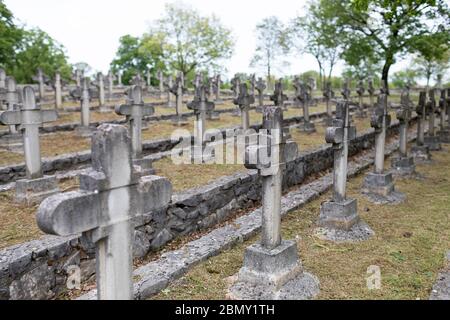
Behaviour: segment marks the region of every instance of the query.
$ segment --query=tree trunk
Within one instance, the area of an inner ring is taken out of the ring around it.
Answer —
[[[388,83],[389,77],[389,71],[392,64],[392,62],[390,62],[390,58],[389,60],[388,58],[383,68],[382,75],[382,84],[383,82],[387,91],[387,94],[389,94],[389,81]]]

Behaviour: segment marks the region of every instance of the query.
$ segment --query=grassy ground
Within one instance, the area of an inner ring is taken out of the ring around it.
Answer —
[[[434,153],[434,165],[419,165],[417,170],[425,176],[425,180],[400,180],[395,184],[398,190],[405,193],[408,197],[405,203],[395,206],[383,205],[375,205],[367,201],[359,192],[363,176],[351,180],[349,184],[349,196],[358,199],[359,213],[375,232],[375,236],[366,242],[350,244],[335,244],[320,240],[312,235],[319,213],[320,203],[329,198],[331,194],[326,194],[303,208],[288,215],[283,222],[283,238],[288,239],[298,239],[299,251],[305,269],[319,277],[321,285],[321,292],[317,299],[427,299],[438,272],[444,266],[444,253],[450,248],[450,222],[448,210],[450,203],[450,159],[449,146],[442,152]],[[256,237],[199,265],[159,294],[155,299],[225,299],[228,283],[227,278],[236,274],[242,265],[244,248],[257,241]],[[368,290],[366,284],[367,268],[372,265],[381,267],[382,285],[381,290]]]
[[[38,205],[30,206],[18,204],[14,202],[14,191],[9,191],[0,193],[0,249],[16,244],[36,239],[43,235],[43,234],[36,225],[35,216]],[[63,192],[71,191],[76,188],[78,183],[76,179],[69,179],[59,184],[60,190]]]

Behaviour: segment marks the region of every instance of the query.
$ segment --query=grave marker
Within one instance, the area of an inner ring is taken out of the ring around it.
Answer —
[[[440,92],[439,108],[440,116],[440,130],[438,133],[439,138],[441,143],[450,143],[450,130],[447,122],[448,110],[448,99],[446,95],[446,93],[447,93],[445,89],[441,89]]]
[[[267,106],[263,112],[263,131],[259,135],[260,141],[259,145],[252,145],[246,148],[246,162],[245,166],[249,169],[257,169],[262,181],[262,211],[261,242],[248,247],[245,252],[243,266],[238,273],[237,280],[230,288],[229,295],[231,299],[254,300],[273,300],[310,299],[319,293],[319,284],[317,278],[303,270],[298,254],[297,241],[287,241],[281,239],[281,203],[283,174],[287,163],[295,159],[298,151],[297,146],[294,142],[288,141],[283,129],[283,116],[281,107]],[[268,153],[270,155],[268,161],[263,160]]]
[[[23,101],[20,109],[9,110],[0,113],[0,123],[7,125],[15,125],[22,134],[26,169],[26,179],[16,181],[16,201],[22,203],[33,204],[40,201],[50,195],[59,192],[57,182],[55,176],[43,176],[41,158],[39,136],[39,129],[45,123],[57,120],[57,114],[55,110],[42,110],[36,103],[36,99],[34,91],[31,86],[26,86],[23,90]]]
[[[325,100],[326,106],[326,116],[323,121],[324,125],[329,126],[333,125],[332,124],[333,116],[331,108],[331,101],[334,97],[334,92],[332,88],[331,82],[327,81],[325,85],[325,90],[323,91],[323,95]]]
[[[438,111],[436,107],[435,93],[435,89],[430,89],[428,94],[429,98],[426,104],[426,112],[428,116],[429,121],[428,126],[428,131],[425,135],[424,140],[424,144],[428,146],[430,151],[441,151],[441,145],[439,141],[439,137],[436,134],[436,127],[435,129],[436,121],[436,115]]]
[[[359,80],[358,85],[357,92],[359,100],[358,111],[357,109],[356,116],[358,118],[365,118],[367,117],[367,113],[364,109],[363,97],[365,91],[364,84],[363,80]]]
[[[241,109],[242,121],[242,128],[244,131],[249,129],[250,127],[250,120],[249,111],[250,107],[255,101],[255,97],[248,92],[248,88],[246,83],[241,83],[240,86],[239,94],[238,98],[234,99],[233,102],[235,104]]]
[[[416,145],[412,146],[411,152],[416,162],[426,162],[431,160],[431,156],[429,148],[424,142],[425,131],[426,111],[426,91],[421,91],[419,95],[419,101],[417,106],[415,110],[418,116]]]
[[[256,111],[261,113],[263,111],[264,105],[264,92],[267,87],[265,81],[260,77],[257,82],[255,87],[258,92],[258,105],[256,109]]]
[[[92,170],[80,176],[80,191],[70,192],[53,196],[45,200],[40,206],[37,213],[37,224],[45,233],[62,236],[67,236],[82,233],[85,238],[96,245],[96,275],[98,300],[120,300],[133,299],[133,286],[132,271],[133,267],[132,248],[134,234],[133,221],[143,215],[152,211],[166,206],[171,200],[172,187],[167,179],[156,176],[148,176],[142,177],[133,167],[131,144],[126,128],[118,125],[106,124],[100,126],[93,136],[92,141]]]

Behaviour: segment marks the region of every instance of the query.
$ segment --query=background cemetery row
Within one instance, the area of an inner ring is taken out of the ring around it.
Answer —
[[[252,179],[241,177],[248,175],[242,167],[232,166],[228,168],[215,165],[208,169],[206,165],[188,165],[181,168],[182,174],[172,176],[174,181],[175,189],[181,191],[172,200],[173,204],[159,213],[160,217],[153,216],[147,216],[148,221],[141,221],[136,224],[141,225],[143,229],[135,234],[134,256],[139,257],[144,257],[151,251],[159,248],[175,237],[186,235],[198,230],[206,229],[227,219],[232,213],[252,206],[260,200],[260,195],[255,186],[255,174]],[[325,149],[327,153],[308,153],[307,150],[313,150],[323,143],[324,127],[332,125],[330,121],[335,109],[334,105],[340,101],[350,101],[351,93],[350,87],[346,85],[342,89],[343,100],[333,94],[331,88],[325,90],[322,97],[313,97],[312,85],[308,85],[298,82],[298,89],[293,99],[289,101],[287,96],[283,94],[281,82],[279,82],[273,95],[267,96],[262,100],[272,100],[277,104],[283,106],[286,116],[283,125],[294,128],[300,128],[292,131],[300,145],[309,140],[309,146],[304,150],[305,154],[300,162],[291,164],[292,173],[287,175],[290,179],[284,179],[284,184],[293,185],[300,183],[307,177],[331,166],[332,158],[329,153],[334,149]],[[170,120],[154,119],[148,123],[150,130],[160,122],[166,121],[171,128],[183,127],[195,119],[207,122],[217,122],[219,126],[227,123],[221,123],[221,117],[228,116],[232,119],[237,119],[236,123],[241,123],[241,128],[249,125],[248,119],[252,119],[252,117],[244,116],[253,106],[254,111],[253,119],[261,119],[260,113],[269,107],[260,105],[261,100],[253,98],[256,91],[247,92],[247,85],[243,83],[239,85],[236,78],[234,91],[219,93],[219,100],[223,94],[223,100],[229,99],[238,105],[239,109],[230,105],[220,114],[211,115],[211,120],[206,120],[207,114],[206,104],[207,100],[206,89],[210,87],[199,79],[194,96],[187,99],[206,102],[203,107],[197,110],[198,103],[189,103],[190,107],[194,112],[190,118],[180,118],[181,111],[170,104],[171,99],[168,99],[168,92],[154,91],[146,94],[148,100],[159,99],[160,95],[165,96],[166,100],[160,108],[165,111],[172,110],[176,114],[170,115]],[[16,201],[32,204],[40,201],[47,196],[58,191],[58,185],[66,191],[76,188],[79,184],[71,178],[80,174],[83,175],[83,171],[74,171],[74,167],[70,163],[62,161],[48,171],[53,174],[56,169],[56,176],[43,176],[40,168],[34,173],[35,168],[32,161],[25,165],[27,177],[39,181],[39,185],[35,191],[33,186],[21,186],[23,180],[16,181]],[[56,284],[53,280],[49,282],[52,288],[44,286],[29,291],[29,281],[36,282],[36,277],[41,278],[37,282],[41,283],[45,277],[55,277],[55,273],[66,272],[59,268],[44,271],[34,263],[26,263],[26,267],[20,272],[21,280],[8,281],[9,288],[7,292],[12,293],[15,298],[24,298],[28,294],[24,291],[32,292],[32,296],[41,298],[53,296],[55,289],[61,290],[61,286]],[[49,121],[56,120],[57,113],[82,113],[83,105],[83,94],[77,94],[82,89],[74,88],[71,94],[81,100],[82,104],[81,110],[72,106],[56,108],[52,106],[45,109],[36,109],[34,90],[30,87],[25,87],[21,94],[17,95],[19,103],[10,109],[11,113],[29,110],[35,110],[43,113],[39,121]],[[62,261],[68,262],[65,257],[75,254],[77,263],[84,266],[83,271],[89,264],[92,268],[92,260],[89,255],[88,244],[73,242],[76,238],[64,239],[56,238],[47,243],[43,242],[46,252],[50,253],[48,246],[61,249]],[[367,130],[370,126],[368,114],[374,111],[375,90],[370,90],[365,96],[364,83],[361,83],[355,98],[356,102],[350,102],[350,107],[355,113],[354,125],[361,131]],[[154,168],[157,174],[170,177],[167,173],[173,171],[175,166],[170,164],[170,160],[164,160],[164,156],[169,155],[163,153],[168,147],[163,145],[161,150],[161,142],[154,142],[147,142],[154,152],[148,157],[140,157],[143,155],[138,153],[139,163],[143,168],[146,166],[146,172],[151,173],[153,169],[150,161],[146,164],[144,160],[163,159],[154,163]],[[127,90],[126,98],[120,95],[124,88],[115,88],[118,101],[123,107],[136,105],[139,109],[152,108],[150,104],[144,104],[143,83],[136,82],[139,84]],[[196,181],[199,186],[207,183],[208,198],[202,200],[197,196],[204,193],[203,187],[191,189],[194,185],[182,185],[186,183],[184,177],[190,173],[194,175],[199,169],[207,172],[205,181]],[[20,252],[28,252],[27,254],[35,255],[35,244],[32,244],[33,248],[29,252],[31,243],[5,249],[4,251],[10,263],[18,258],[16,254]],[[352,154],[356,154],[360,151],[371,147],[370,139],[367,135],[363,135],[358,138],[360,142],[350,148]],[[74,125],[76,135],[84,136],[92,134],[93,127],[88,125],[81,130],[76,130],[83,125]],[[228,178],[215,180],[225,174],[232,174],[231,181],[238,179],[239,183],[231,189],[225,186],[229,184]],[[30,226],[25,226],[27,235],[21,239],[20,234],[13,230],[10,234],[20,235],[17,240],[31,239],[35,236],[29,237],[32,230],[37,228]],[[10,149],[20,153],[21,146],[16,141],[7,139]],[[14,215],[14,201],[11,197],[10,208],[5,208]],[[112,108],[106,108],[98,114],[113,113]],[[392,101],[390,105],[392,110],[402,105]],[[429,116],[440,110],[437,103],[434,107],[435,111],[428,111]],[[88,152],[83,155],[87,167],[90,158]],[[445,113],[441,112],[437,115],[443,115],[442,125],[446,126]],[[24,213],[34,211],[36,207],[28,206]],[[7,192],[15,184],[11,183],[3,188]],[[18,133],[7,131],[3,138],[13,135]],[[179,107],[182,100],[182,95],[176,95]],[[85,91],[88,95],[95,91],[85,87]],[[318,109],[319,113],[309,114],[309,110]],[[42,262],[50,257],[46,256],[36,260]],[[27,127],[22,123],[22,132],[26,133]],[[409,89],[405,89],[402,95],[409,95]],[[217,95],[210,96],[212,101],[217,100]],[[446,90],[436,90],[437,96]],[[177,179],[182,180],[181,186],[177,186]],[[59,159],[48,159],[48,164]],[[56,133],[47,133],[51,135],[59,135],[56,129]],[[38,138],[37,130],[32,136]],[[120,113],[120,108],[115,108],[116,113]],[[13,166],[5,170],[14,171]],[[80,86],[88,81],[80,81]],[[314,125],[321,121],[324,125]],[[128,121],[137,118],[127,117]],[[290,111],[295,117],[289,117]],[[26,208],[21,205],[18,210]],[[429,121],[437,122],[437,118]],[[133,150],[134,157],[138,155]],[[83,170],[81,166],[75,169]],[[192,209],[186,211],[187,206]],[[29,267],[33,271],[31,276]],[[43,183],[41,179],[48,180]],[[89,101],[89,96],[84,102]],[[411,108],[411,103],[406,104]],[[151,117],[151,112],[146,115]],[[255,105],[255,99],[259,101]],[[40,91],[37,87],[36,93]],[[250,83],[250,88],[254,87]],[[419,105],[424,105],[422,101]],[[398,115],[399,119],[404,119]],[[160,167],[159,162],[163,163]],[[229,197],[225,195],[229,193]],[[80,252],[84,252],[81,256]]]

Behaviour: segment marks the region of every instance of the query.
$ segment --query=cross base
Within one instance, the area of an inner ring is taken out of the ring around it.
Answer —
[[[312,133],[316,132],[315,124],[309,121],[310,122],[305,122],[299,125],[298,127],[298,131],[308,133]]]
[[[57,182],[56,176],[43,176],[45,177],[34,179],[28,179],[18,180],[16,183],[16,189],[15,202],[29,205],[33,205],[39,203],[46,198],[54,194],[59,193],[59,188]]]
[[[22,154],[24,152],[23,147],[23,139],[21,134],[19,133],[10,134],[12,133],[4,135],[0,139],[0,147],[7,150],[8,151]]]
[[[357,111],[356,109],[355,116],[357,118],[367,118],[367,116],[368,116],[366,111],[364,110],[362,110],[358,109]]]
[[[90,127],[83,126],[79,125],[81,126],[76,127],[75,131],[77,135],[81,136],[82,137],[88,137],[92,136],[94,130]]]
[[[415,169],[414,158],[411,156],[403,157],[399,156],[401,157],[393,158],[391,161],[391,166],[394,174],[397,175],[402,176],[406,176],[411,175],[415,173]]]
[[[415,162],[420,163],[428,162],[431,161],[431,157],[432,157],[428,146],[424,145],[418,146],[420,145],[416,145],[411,148],[411,153],[414,158]]]
[[[386,203],[399,203],[406,199],[404,195],[400,193],[395,191],[394,181],[392,173],[368,173],[365,178],[361,190],[362,194],[366,195],[371,202],[383,204]]]
[[[440,139],[439,136],[435,135],[433,136],[425,136],[424,139],[424,144],[429,147],[429,150],[432,151],[439,151],[443,148],[442,147],[440,143]]]
[[[140,171],[140,175],[143,176],[153,175],[155,172],[155,171],[152,166],[153,161],[150,159],[146,158],[142,158],[140,159],[133,159],[133,164],[139,168],[138,170]]]
[[[321,206],[319,219],[317,224],[321,227],[329,228],[334,229],[339,229],[347,231],[351,230],[354,225],[360,221],[360,218],[357,211],[357,199],[346,199],[345,201],[341,202],[330,201],[324,202]]]
[[[237,281],[229,288],[228,298],[239,300],[302,300],[314,298],[320,292],[318,279],[314,276],[308,273],[304,272],[299,258],[297,245],[295,241],[283,241],[277,248],[270,250],[265,248],[260,244],[256,244],[247,248],[244,257],[244,263],[237,276]]]
[[[100,105],[98,111],[101,113],[108,113],[112,111],[110,107],[106,105]]]
[[[450,143],[450,131],[449,129],[445,129],[443,130],[442,130],[437,133],[439,137],[439,141],[442,143],[446,143],[444,144]]]
[[[232,113],[232,116],[235,117],[241,117],[241,113],[242,113],[240,108],[237,107]]]

